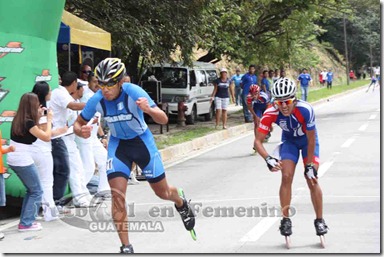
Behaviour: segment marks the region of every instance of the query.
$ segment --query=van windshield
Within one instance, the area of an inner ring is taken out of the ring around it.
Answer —
[[[187,88],[187,69],[183,68],[163,67],[165,68],[159,67],[153,67],[149,69],[148,69],[144,75],[142,80],[150,80],[152,75],[158,81],[162,81],[162,88]]]

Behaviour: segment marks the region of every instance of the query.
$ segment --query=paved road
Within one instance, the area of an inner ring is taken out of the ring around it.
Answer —
[[[186,193],[199,208],[196,229],[199,240],[193,241],[185,230],[179,218],[172,210],[172,204],[163,202],[155,197],[146,183],[129,187],[128,191],[130,211],[136,216],[129,219],[133,221],[154,221],[152,230],[165,230],[161,232],[136,232],[129,235],[136,252],[159,253],[353,253],[380,253],[380,99],[379,92],[369,93],[360,90],[352,94],[315,106],[320,143],[321,173],[320,183],[323,189],[325,218],[331,230],[326,237],[327,249],[321,249],[313,225],[314,213],[301,168],[298,169],[293,186],[294,197],[293,203],[296,213],[293,220],[292,250],[285,249],[283,237],[278,233],[279,219],[270,210],[279,206],[278,194],[281,175],[268,171],[264,162],[259,156],[252,154],[252,132],[225,142],[220,146],[200,152],[199,155],[168,167],[167,172],[169,183],[183,187]],[[113,232],[94,232],[69,225],[75,219],[67,218],[66,222],[58,221],[43,224],[44,230],[38,232],[18,233],[15,226],[5,229],[6,237],[0,244],[0,252],[63,253],[117,253],[119,246],[117,234]],[[276,129],[266,147],[271,152],[279,141],[280,131]],[[170,211],[164,217],[155,217],[158,212]]]

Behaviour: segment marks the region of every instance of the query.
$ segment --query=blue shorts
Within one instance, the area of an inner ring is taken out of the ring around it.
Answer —
[[[108,179],[111,179],[115,177],[122,177],[129,178],[131,171],[132,163],[135,162],[140,167],[148,182],[155,183],[161,180],[165,177],[165,172],[160,153],[157,148],[152,134],[148,128],[143,134],[131,139],[121,139],[111,136],[108,147],[107,172]]]
[[[307,160],[307,149],[308,143],[307,138],[308,137],[304,136],[303,137],[297,138],[289,140],[290,139],[283,140],[283,142],[281,146],[280,147],[280,154],[281,160],[291,160],[295,163],[297,164],[301,149],[302,158],[305,164]],[[312,162],[316,164],[319,164],[319,144],[317,134],[316,136],[316,142],[314,154],[314,158],[313,158]]]

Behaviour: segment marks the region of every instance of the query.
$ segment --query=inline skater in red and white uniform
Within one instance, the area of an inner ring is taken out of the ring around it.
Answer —
[[[274,105],[266,110],[261,118],[256,137],[256,147],[258,152],[265,160],[270,171],[275,172],[281,170],[282,178],[280,189],[280,201],[283,217],[280,227],[280,231],[283,236],[288,236],[292,234],[292,224],[289,218],[289,211],[291,202],[292,188],[292,182],[300,152],[303,158],[305,171],[304,175],[311,193],[311,199],[315,210],[316,218],[314,222],[317,235],[323,235],[327,233],[328,229],[323,218],[323,208],[322,191],[318,182],[317,173],[319,166],[319,146],[315,120],[314,110],[310,104],[304,101],[296,99],[296,86],[294,82],[287,78],[281,78],[275,82],[271,91],[274,101]],[[278,156],[271,156],[263,146],[263,142],[273,123],[276,123],[282,130],[282,142],[278,151]]]

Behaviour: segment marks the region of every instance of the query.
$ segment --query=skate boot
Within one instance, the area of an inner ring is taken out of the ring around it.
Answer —
[[[179,193],[180,196],[183,200],[183,206],[179,208],[175,205],[176,210],[178,211],[181,217],[185,227],[189,231],[193,229],[195,224],[195,216],[191,208],[189,203],[186,199],[183,191],[180,188]]]
[[[134,252],[133,248],[131,244],[127,245],[122,245],[120,248],[120,253],[125,254],[129,254],[134,253]]]
[[[316,234],[319,236],[326,234],[328,231],[328,227],[325,223],[324,219],[315,219],[314,223],[316,231]]]
[[[292,233],[292,223],[290,219],[288,218],[283,218],[281,221],[280,227],[279,227],[281,235],[284,236],[290,236]]]
[[[175,205],[176,210],[178,211],[180,215],[186,230],[190,231],[193,240],[196,240],[196,234],[194,230],[195,222],[195,214],[194,214],[189,202],[187,201],[183,191],[182,189],[178,189],[178,193],[181,198],[182,198],[183,202],[183,206],[179,208]]]

